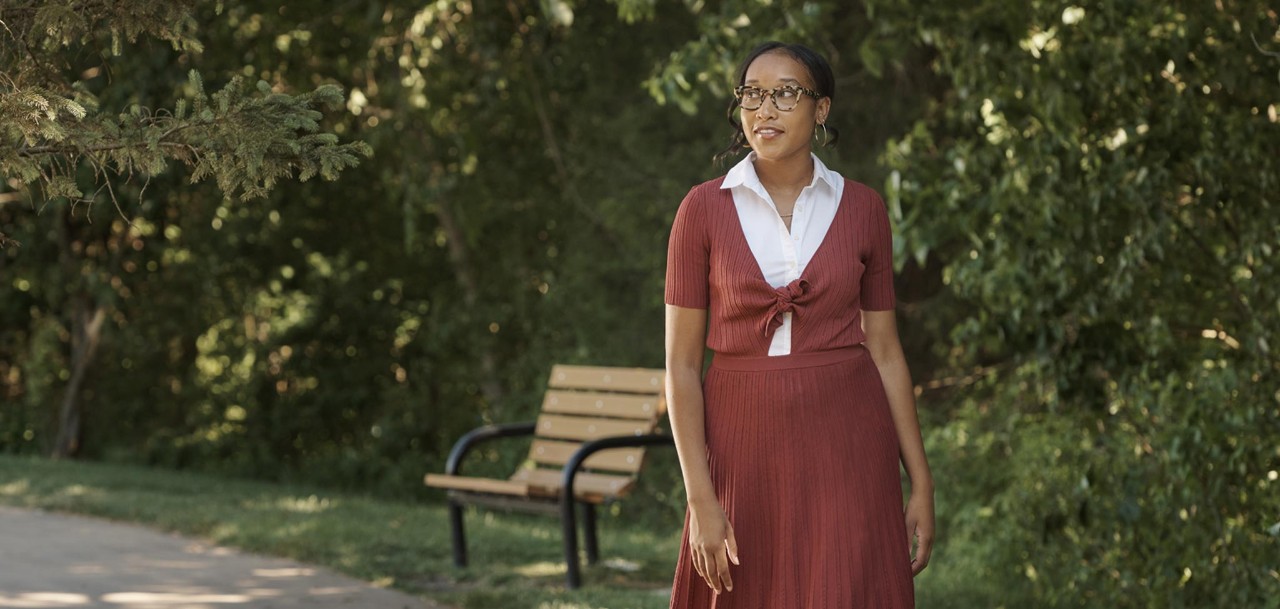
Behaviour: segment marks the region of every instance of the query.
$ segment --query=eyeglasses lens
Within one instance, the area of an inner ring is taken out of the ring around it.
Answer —
[[[754,88],[743,88],[739,94],[739,102],[742,108],[749,111],[753,111],[759,109],[766,99],[771,98],[776,107],[782,111],[791,111],[797,106],[800,96],[799,92],[788,88],[780,88],[767,91]]]

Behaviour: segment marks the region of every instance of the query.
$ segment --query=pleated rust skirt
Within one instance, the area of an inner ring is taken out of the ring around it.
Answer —
[[[688,514],[670,603],[673,609],[905,609],[914,607],[909,542],[905,528],[897,438],[880,374],[865,347],[770,357],[716,357],[704,381],[706,439],[712,483],[735,531],[741,564],[730,566],[735,589],[716,595],[694,571],[688,550]]]

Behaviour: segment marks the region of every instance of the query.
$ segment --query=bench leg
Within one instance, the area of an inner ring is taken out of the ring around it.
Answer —
[[[583,531],[587,562],[588,565],[593,565],[597,563],[599,559],[596,512],[594,504],[584,502],[581,503],[583,510]]]
[[[566,564],[567,568],[567,588],[571,590],[579,588],[581,584],[581,576],[578,552],[575,501],[571,498],[561,498],[561,512]]]
[[[467,566],[467,554],[463,518],[463,509],[462,505],[454,501],[450,500],[448,506],[452,535],[453,558],[455,566],[461,568]]]

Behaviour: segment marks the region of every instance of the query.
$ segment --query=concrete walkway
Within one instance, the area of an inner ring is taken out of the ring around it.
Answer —
[[[224,609],[308,608],[321,609],[445,609],[438,605],[395,591],[381,589],[331,571],[286,560],[251,555],[131,525],[69,515],[0,507],[0,608]]]

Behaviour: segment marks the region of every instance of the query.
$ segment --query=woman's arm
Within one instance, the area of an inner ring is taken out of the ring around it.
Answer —
[[[928,565],[934,536],[933,480],[925,453],[917,415],[913,387],[899,338],[894,311],[863,311],[862,315],[866,344],[879,371],[887,395],[894,424],[900,447],[900,457],[911,481],[911,493],[906,510],[909,548],[912,536],[917,540],[912,563],[913,572],[917,574]]]
[[[666,305],[666,392],[669,417],[682,471],[690,513],[690,531],[689,540],[694,566],[710,587],[720,593],[721,587],[732,589],[728,561],[738,564],[736,539],[715,494],[707,461],[702,376],[707,317],[707,310]]]

